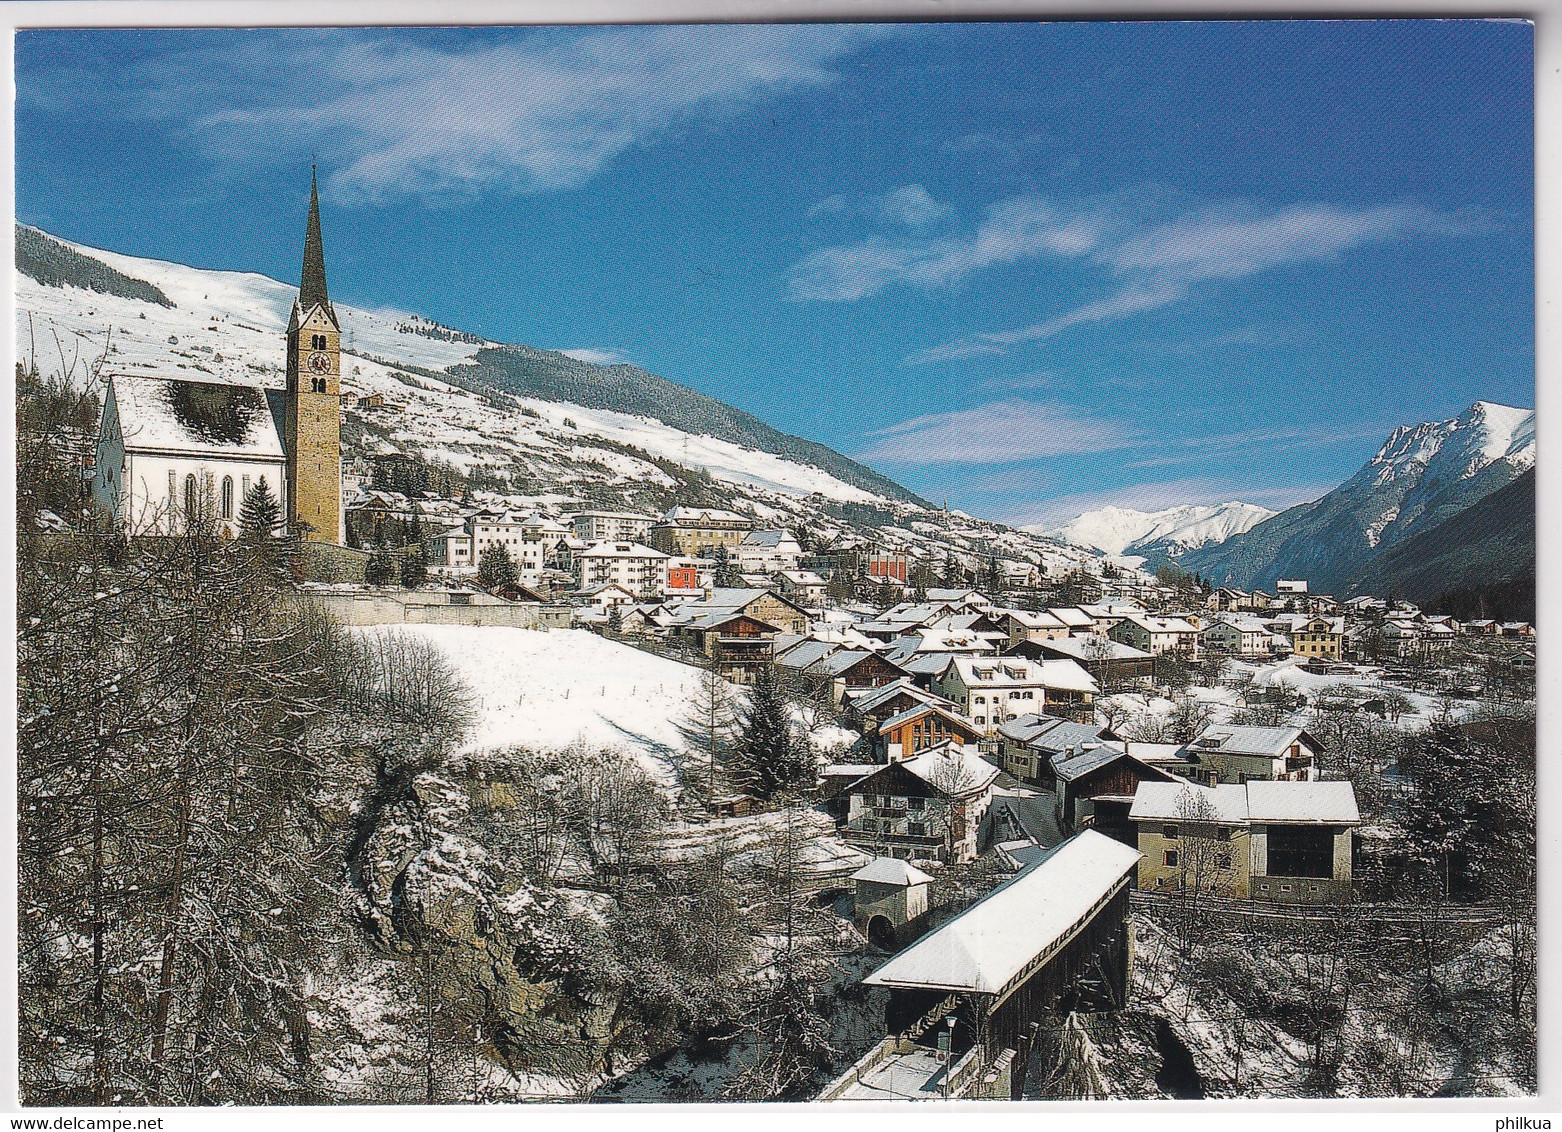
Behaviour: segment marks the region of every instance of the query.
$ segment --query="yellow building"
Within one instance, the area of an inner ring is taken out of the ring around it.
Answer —
[[[1293,653],[1298,656],[1336,660],[1341,659],[1344,630],[1344,618],[1311,617],[1295,621],[1292,632]]]
[[[1350,899],[1353,862],[1353,830],[1361,823],[1352,784],[1341,781],[1307,782],[1252,781],[1242,785],[1225,784],[1210,788],[1188,783],[1140,782],[1129,816],[1137,831],[1137,846],[1143,855],[1139,864],[1138,887],[1149,892],[1197,891],[1223,897],[1294,903],[1344,902]]]

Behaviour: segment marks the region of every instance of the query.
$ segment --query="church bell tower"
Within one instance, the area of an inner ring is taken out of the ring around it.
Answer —
[[[287,502],[289,526],[310,541],[342,543],[340,420],[340,325],[327,295],[317,187],[313,172],[299,296],[293,307],[287,334],[286,407]]]

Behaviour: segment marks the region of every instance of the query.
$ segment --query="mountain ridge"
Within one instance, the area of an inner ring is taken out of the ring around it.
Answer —
[[[1186,551],[1225,540],[1276,514],[1271,510],[1238,501],[1209,505],[1180,505],[1151,512],[1108,506],[1085,512],[1061,524],[1033,525],[1022,528],[1033,533],[1047,535],[1110,555],[1131,555],[1176,557]]]
[[[1396,545],[1463,512],[1535,466],[1534,411],[1479,400],[1456,417],[1396,428],[1380,448],[1353,476],[1321,498],[1284,511],[1221,544],[1188,552],[1180,564],[1218,585],[1268,589],[1281,577],[1307,578],[1315,590],[1349,596],[1370,573],[1372,564]]]
[[[680,383],[626,363],[606,365],[582,361],[559,351],[497,341],[398,312],[367,312],[348,307],[360,316],[380,314],[399,332],[468,349],[458,358],[442,358],[442,369],[465,385],[484,385],[498,392],[653,418],[684,432],[721,439],[812,467],[870,494],[932,510],[935,506],[888,477],[816,441],[781,432],[753,414]],[[178,308],[180,295],[170,297],[156,279],[143,278],[159,264],[246,284],[273,300],[290,304],[295,288],[257,272],[214,271],[128,256],[67,241],[33,226],[16,223],[17,270],[45,286],[73,286],[83,290]],[[344,343],[344,351],[355,352],[355,343]]]

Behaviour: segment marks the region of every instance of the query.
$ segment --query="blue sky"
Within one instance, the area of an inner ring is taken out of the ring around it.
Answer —
[[[70,239],[119,251],[297,280],[310,158],[320,161],[332,296],[354,305],[405,309],[495,338],[631,361],[866,461],[927,497],[1010,522],[1059,519],[1104,503],[1148,508],[1237,498],[1278,508],[1317,495],[1350,475],[1395,425],[1454,415],[1476,398],[1533,406],[1532,30],[1516,21],[838,25],[286,31],[22,32],[17,35],[17,216]]]

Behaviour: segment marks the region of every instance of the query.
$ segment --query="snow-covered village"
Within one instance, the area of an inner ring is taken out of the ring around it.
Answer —
[[[713,396],[609,356],[517,345],[385,306],[344,302],[335,265],[368,257],[308,163],[282,181],[286,279],[113,251],[18,222],[16,245],[20,1101],[45,1106],[741,1101],[902,1102],[1528,1096],[1537,1090],[1535,414],[1501,389],[1470,394],[1456,413],[1361,433],[1351,466],[1304,497],[1135,506],[1132,493],[1025,523],[989,518],[812,441]]]

